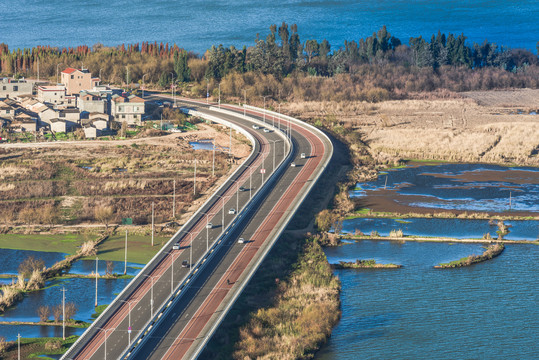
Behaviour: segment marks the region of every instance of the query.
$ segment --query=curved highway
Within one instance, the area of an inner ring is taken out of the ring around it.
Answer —
[[[249,280],[327,164],[332,153],[331,142],[317,130],[287,117],[264,115],[254,107],[245,118],[242,110],[234,107],[208,108],[203,104],[183,101],[180,105],[210,120],[223,121],[249,137],[254,144],[251,155],[230,178],[163,248],[61,359],[114,359],[118,358],[147,359],[181,359],[196,358]],[[268,132],[254,128],[253,123],[272,130]],[[264,117],[276,127],[259,123]],[[180,249],[172,250],[172,244],[180,241]],[[240,237],[246,241],[239,243]],[[206,223],[214,224],[211,228]]]

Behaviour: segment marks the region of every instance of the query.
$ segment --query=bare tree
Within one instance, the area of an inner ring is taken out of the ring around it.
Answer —
[[[69,302],[65,304],[65,311],[66,321],[72,320],[76,314],[78,310],[78,309],[75,303],[71,302]]]
[[[55,322],[60,322],[60,321],[62,318],[63,312],[62,305],[60,304],[53,307],[52,308],[52,314]]]
[[[24,277],[28,277],[35,271],[42,271],[45,265],[43,260],[41,259],[37,259],[32,256],[29,256],[20,264],[18,270],[20,275],[23,275]]]
[[[106,274],[108,275],[112,275],[114,270],[115,265],[113,261],[106,261]]]
[[[37,313],[39,317],[41,322],[43,322],[47,321],[51,313],[51,310],[49,306],[41,306],[37,308]]]
[[[112,221],[114,213],[113,208],[110,206],[99,206],[95,208],[94,212],[94,216],[96,220],[104,224],[108,230],[108,226],[111,221]]]

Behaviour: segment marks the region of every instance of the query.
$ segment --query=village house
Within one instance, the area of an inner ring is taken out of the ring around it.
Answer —
[[[89,90],[98,85],[100,81],[99,78],[92,78],[90,72],[86,69],[81,69],[67,68],[61,72],[61,83],[66,86],[66,95],[78,95],[81,91],[85,90]]]
[[[63,105],[65,101],[66,92],[66,88],[63,86],[39,86],[37,90],[37,99],[41,102],[50,104],[56,107],[59,105]]]
[[[102,113],[108,113],[108,108],[106,99],[104,99],[100,96],[96,94],[86,91],[81,91],[79,97],[78,103],[78,107],[82,113],[95,113],[93,112]]]
[[[33,95],[33,83],[23,80],[16,80],[8,78],[3,78],[0,83],[0,98],[16,98],[22,95]]]
[[[16,110],[17,109],[3,101],[0,101],[0,117],[5,118],[12,118],[15,116]]]
[[[111,114],[115,119],[116,121],[121,123],[126,121],[128,125],[141,125],[142,117],[145,112],[145,100],[139,97],[132,95],[129,96],[125,95],[120,96],[118,95],[113,95],[111,102]]]

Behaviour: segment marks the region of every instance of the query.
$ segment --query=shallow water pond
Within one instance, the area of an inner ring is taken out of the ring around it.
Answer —
[[[419,208],[495,212],[519,211],[524,212],[539,212],[539,169],[528,167],[506,167],[482,164],[442,164],[440,165],[414,165],[381,173],[377,180],[370,182],[358,183],[356,189],[349,194],[354,197],[368,197],[374,195],[379,195],[383,191],[386,196],[398,204]]]

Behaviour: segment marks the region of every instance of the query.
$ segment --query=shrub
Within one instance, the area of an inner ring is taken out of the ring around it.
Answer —
[[[394,229],[390,231],[389,237],[394,237],[399,238],[403,237],[403,231],[401,229],[395,230]]]
[[[66,321],[72,320],[76,314],[78,310],[78,309],[75,303],[71,302],[69,302],[65,304],[65,311]]]
[[[63,312],[62,305],[60,304],[53,307],[52,308],[52,314],[55,322],[60,322],[60,321],[62,318]]]
[[[61,341],[57,339],[53,339],[46,342],[44,348],[45,346],[45,350],[49,351],[53,351],[60,350],[62,346],[62,342]]]
[[[29,256],[20,264],[18,270],[19,274],[24,276],[25,277],[29,277],[35,271],[42,271],[45,265],[43,260],[41,259],[37,259],[32,256]]]

